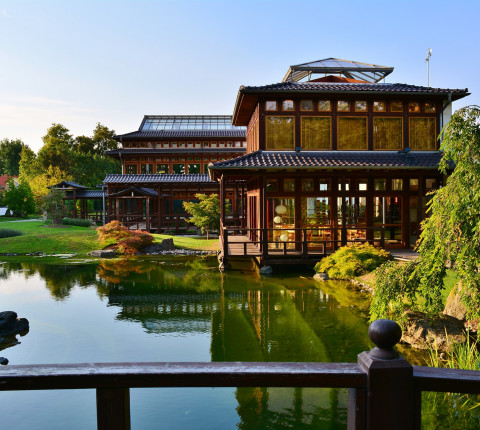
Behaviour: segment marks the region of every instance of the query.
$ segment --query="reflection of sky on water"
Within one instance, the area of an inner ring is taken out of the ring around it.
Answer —
[[[322,292],[310,278],[288,275],[263,279],[254,274],[218,273],[215,259],[178,258],[161,261],[127,260],[117,266],[110,260],[106,264],[58,265],[42,265],[37,263],[7,264],[0,266],[0,301],[2,308],[15,310],[19,316],[29,318],[31,329],[20,345],[8,349],[10,364],[50,363],[172,361],[355,361],[357,353],[369,348],[366,319],[348,306],[348,293],[341,297],[342,305],[333,298],[332,291]],[[217,389],[132,389],[132,423],[140,428],[156,428],[156,423],[162,422],[166,428],[232,428],[249,429],[292,428],[346,428],[346,390],[286,388],[236,388]],[[69,393],[47,392],[46,396],[56,406],[43,406],[39,411],[36,403],[43,393],[0,393],[0,412],[12,411],[24,417],[20,420],[10,413],[4,423],[20,429],[39,422],[46,428],[69,428],[52,422],[44,413],[44,407],[57,414],[61,423],[73,416],[80,428],[86,428],[94,411],[94,394],[87,396],[82,390]],[[13,399],[19,399],[33,411],[26,418]],[[69,406],[71,396],[80,404],[75,409]]]

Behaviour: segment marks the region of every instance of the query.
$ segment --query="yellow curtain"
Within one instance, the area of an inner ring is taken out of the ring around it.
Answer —
[[[328,117],[303,117],[301,124],[301,145],[303,150],[329,150],[331,147],[331,125],[330,127],[331,119]]]
[[[295,149],[294,138],[294,117],[270,117],[266,117],[266,150],[280,150],[284,149],[291,150]]]
[[[410,127],[409,131],[410,137],[410,148],[413,150],[436,150],[436,125],[435,118],[410,118]]]
[[[367,149],[367,118],[363,117],[359,118],[347,117],[338,117],[337,140],[337,148],[340,150],[358,150]]]
[[[374,118],[374,149],[379,150],[399,150],[403,148],[402,127],[403,122],[402,118]]]

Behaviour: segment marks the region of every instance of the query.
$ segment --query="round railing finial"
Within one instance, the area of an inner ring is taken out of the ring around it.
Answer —
[[[394,321],[386,319],[380,319],[373,322],[369,327],[368,334],[373,343],[376,345],[369,353],[372,358],[382,359],[384,360],[395,359],[399,357],[399,355],[393,348],[400,340],[402,336],[402,330],[398,323]]]

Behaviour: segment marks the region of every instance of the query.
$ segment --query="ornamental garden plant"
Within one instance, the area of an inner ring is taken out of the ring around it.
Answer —
[[[130,230],[118,221],[113,221],[97,229],[98,239],[101,243],[114,242],[116,247],[121,253],[129,255],[134,255],[146,247],[152,244],[155,238],[150,233],[139,230]]]

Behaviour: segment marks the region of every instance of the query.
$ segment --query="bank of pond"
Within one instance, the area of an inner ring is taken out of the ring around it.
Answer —
[[[19,344],[0,351],[13,364],[167,361],[356,362],[357,354],[373,347],[368,337],[368,311],[370,297],[345,281],[318,282],[303,272],[283,272],[264,277],[247,265],[225,273],[219,272],[216,257],[171,256],[100,260],[65,256],[65,258],[4,258],[0,265],[0,310],[13,310],[30,321],[30,333],[18,338]],[[165,428],[228,429],[346,429],[348,395],[345,389],[279,388],[260,387],[244,388],[221,388],[131,389],[132,428],[155,429],[160,421]],[[91,389],[67,392],[0,392],[0,406],[3,427],[12,429],[43,428],[55,429],[74,428],[95,428],[95,394]],[[424,429],[450,429],[452,406],[442,396],[430,397],[426,392],[423,405]],[[401,352],[412,364],[425,364],[426,354],[402,345]],[[478,428],[477,416],[474,410],[460,428]]]

